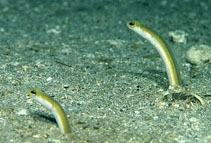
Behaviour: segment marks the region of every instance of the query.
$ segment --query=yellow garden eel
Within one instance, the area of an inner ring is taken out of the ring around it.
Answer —
[[[28,95],[33,99],[37,101],[45,107],[52,112],[55,118],[60,130],[60,132],[66,134],[66,133],[70,133],[71,131],[67,118],[66,114],[59,103],[49,96],[41,91],[41,90],[33,88],[29,88],[31,89],[28,89]]]
[[[179,70],[178,70],[176,61],[173,55],[171,50],[164,41],[158,34],[147,27],[143,25],[138,22],[133,20],[134,21],[129,21],[127,24],[128,28],[134,31],[140,35],[144,38],[148,40],[156,49],[159,53],[163,60],[165,64],[166,69],[169,81],[170,86],[181,85],[180,75]]]
[[[177,67],[177,64],[173,54],[171,50],[160,36],[155,32],[149,28],[143,25],[137,21],[133,20],[127,22],[127,27],[132,30],[134,31],[147,40],[154,46],[162,58],[165,64],[166,69],[169,81],[169,87],[170,89],[176,87],[181,87],[182,85],[181,79],[179,71]],[[198,99],[201,103],[203,105],[205,104],[203,100],[198,95],[191,93],[191,95]],[[184,90],[182,90],[186,93],[188,93]]]

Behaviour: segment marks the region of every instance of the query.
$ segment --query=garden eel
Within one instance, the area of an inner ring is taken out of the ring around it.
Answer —
[[[35,88],[32,88],[28,89],[28,95],[41,104],[45,107],[52,112],[55,118],[60,130],[60,132],[66,134],[66,133],[70,133],[71,131],[68,120],[67,119],[66,113],[65,113],[60,104],[51,97],[44,93],[40,90]]]
[[[165,64],[166,69],[169,81],[169,89],[173,89],[176,87],[181,87],[182,85],[180,74],[178,69],[176,61],[173,54],[171,50],[160,36],[155,32],[149,28],[135,20],[130,20],[132,21],[127,22],[127,27],[132,30],[134,31],[147,40],[154,46],[160,55],[163,60]],[[191,93],[190,94],[199,100],[202,105],[206,105],[205,104],[202,98],[198,95]],[[186,90],[183,90],[183,92],[188,93]]]
[[[178,70],[176,61],[173,55],[171,50],[164,41],[158,34],[147,27],[143,25],[136,21],[132,20],[127,23],[128,28],[134,31],[140,35],[144,38],[148,40],[156,49],[159,53],[163,60],[165,64],[166,69],[169,81],[169,85],[172,86],[180,86],[181,84],[181,80],[179,70]]]

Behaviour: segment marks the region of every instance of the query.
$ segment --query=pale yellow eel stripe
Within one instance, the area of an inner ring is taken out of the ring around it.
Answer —
[[[29,90],[28,88],[28,93],[30,97],[31,97],[35,100],[37,101],[52,112],[53,113],[60,130],[60,132],[66,134],[66,133],[70,133],[71,131],[68,120],[67,121],[67,117],[66,114],[62,108],[59,103],[49,96],[41,91],[41,90],[34,88],[30,88]]]
[[[169,81],[169,85],[172,86],[180,86],[181,84],[180,75],[179,70],[178,70],[176,61],[173,55],[171,50],[160,36],[155,32],[149,28],[145,26],[134,20],[127,22],[127,27],[132,30],[139,34],[141,36],[146,39],[156,48],[163,60],[165,64],[166,69]]]

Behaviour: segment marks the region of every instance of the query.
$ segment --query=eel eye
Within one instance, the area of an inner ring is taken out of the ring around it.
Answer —
[[[31,91],[32,94],[36,95],[37,93],[35,91]]]
[[[131,21],[132,22],[129,22],[130,27],[131,26],[134,26],[135,24],[135,23]]]

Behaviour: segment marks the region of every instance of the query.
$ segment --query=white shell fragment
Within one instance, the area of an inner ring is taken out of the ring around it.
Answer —
[[[176,31],[171,31],[170,30],[169,35],[171,39],[174,43],[181,43],[186,44],[187,41],[186,37],[189,35],[185,32],[180,30],[174,30]]]
[[[23,116],[24,115],[28,115],[29,114],[27,109],[21,109],[21,110],[17,112],[17,115]]]
[[[197,45],[193,46],[187,51],[186,56],[186,61],[192,64],[199,65],[207,61],[209,61],[207,62],[211,61],[211,47],[206,45],[201,44],[203,45]]]

